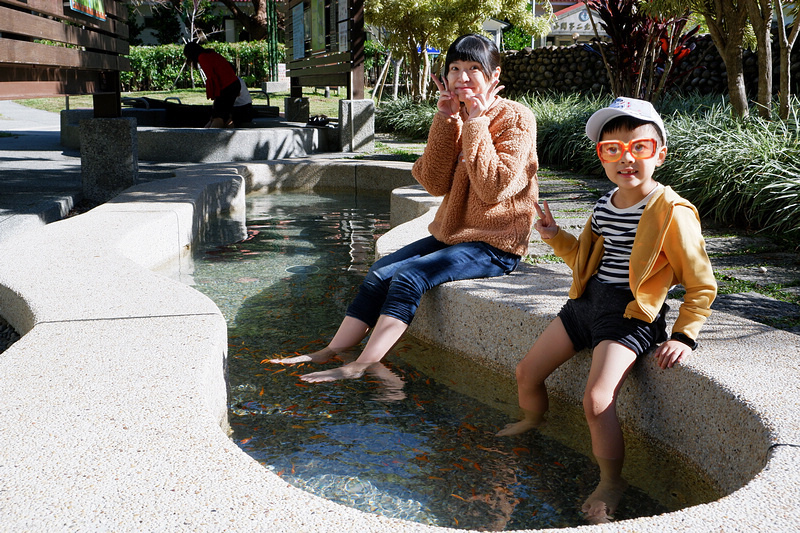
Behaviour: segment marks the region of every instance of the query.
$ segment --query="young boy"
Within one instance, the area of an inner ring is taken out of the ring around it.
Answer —
[[[693,205],[653,179],[654,170],[664,162],[667,152],[664,122],[649,102],[628,98],[617,98],[610,106],[593,113],[586,125],[587,136],[597,144],[597,153],[607,176],[617,187],[599,199],[579,238],[559,229],[545,201],[534,227],[574,272],[568,301],[516,368],[519,402],[525,417],[497,433],[501,436],[518,434],[541,425],[549,404],[544,379],[581,349],[592,348],[592,361],[583,401],[592,441],[592,450],[600,469],[600,483],[581,508],[591,523],[609,522],[627,485],[621,475],[624,455],[623,436],[614,406],[622,384],[637,358],[653,349],[656,362],[663,370],[671,367],[695,350],[698,333],[709,314],[717,286],[701,233],[699,217]],[[680,282],[686,291],[671,337],[667,340],[665,315],[668,310],[665,300],[670,287]]]

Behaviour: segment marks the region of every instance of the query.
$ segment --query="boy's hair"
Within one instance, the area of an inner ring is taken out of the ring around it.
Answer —
[[[482,35],[476,34],[466,34],[456,39],[450,46],[445,57],[444,76],[446,77],[450,64],[455,61],[474,61],[479,63],[484,74],[488,79],[500,64],[501,58],[498,48],[493,41]]]
[[[656,139],[661,147],[665,145],[665,139],[663,139],[660,129],[654,122],[623,115],[612,119],[604,124],[600,132],[600,139],[602,139],[605,134],[616,131],[631,131],[639,127],[647,125],[651,127],[656,134]]]

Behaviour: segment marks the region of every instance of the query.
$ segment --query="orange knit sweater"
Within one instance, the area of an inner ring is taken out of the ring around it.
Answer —
[[[538,201],[536,137],[536,121],[530,109],[517,102],[499,98],[482,117],[464,122],[459,118],[449,118],[439,113],[435,115],[424,153],[413,165],[412,175],[432,196],[445,196],[428,230],[436,239],[450,245],[462,242],[482,241],[502,250],[522,256],[526,253],[535,216],[534,203]]]

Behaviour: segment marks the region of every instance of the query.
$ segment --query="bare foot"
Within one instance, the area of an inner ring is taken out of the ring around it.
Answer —
[[[628,483],[621,478],[615,482],[605,481],[601,481],[598,486],[582,506],[582,510],[586,515],[587,521],[591,524],[599,524],[611,522],[612,517],[624,492],[628,488]]]
[[[517,435],[542,426],[544,423],[544,413],[534,413],[530,411],[524,411],[524,416],[522,420],[508,424],[502,429],[495,435],[500,437]]]
[[[495,435],[499,437],[518,435],[538,427],[541,424],[537,424],[527,418],[517,422],[508,424],[501,430]]]
[[[279,364],[294,364],[310,362],[319,364],[327,362],[336,356],[336,352],[326,347],[321,350],[305,355],[299,355],[294,357],[275,359],[269,359],[267,362]]]
[[[363,363],[353,362],[338,368],[312,373],[301,376],[302,381],[314,383],[319,382],[328,382],[343,379],[355,379],[361,377],[372,363]]]

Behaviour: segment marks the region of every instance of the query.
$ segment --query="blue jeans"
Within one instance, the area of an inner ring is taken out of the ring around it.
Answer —
[[[358,294],[348,308],[346,314],[374,327],[380,315],[387,315],[410,325],[423,294],[428,290],[445,282],[469,279],[495,277],[511,273],[518,265],[520,257],[479,241],[447,245],[430,236],[408,245],[374,263],[360,286]]]

